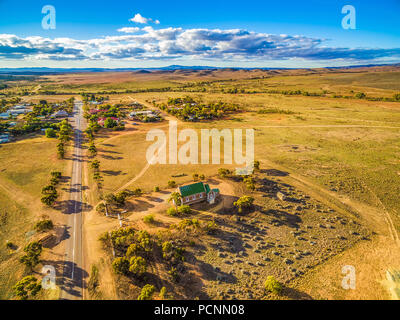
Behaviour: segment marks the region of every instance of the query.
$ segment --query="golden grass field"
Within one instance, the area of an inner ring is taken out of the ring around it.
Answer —
[[[120,94],[110,94],[110,103],[138,101],[148,106],[150,101],[163,102],[169,98],[188,95],[206,102],[226,101],[239,104],[244,111],[223,120],[191,123],[178,121],[178,129],[191,128],[198,130],[204,128],[253,128],[255,132],[255,159],[260,160],[262,169],[286,172],[287,176],[270,177],[260,174],[260,178],[266,178],[293,186],[298,193],[308,195],[327,208],[335,208],[339,216],[356,220],[370,235],[369,240],[349,240],[349,244],[320,262],[302,275],[286,283],[294,291],[283,298],[340,299],[391,299],[384,282],[386,269],[400,269],[399,260],[400,205],[398,201],[400,190],[400,103],[359,99],[332,98],[332,94],[351,95],[363,91],[367,96],[388,98],[399,92],[400,72],[398,68],[376,67],[344,71],[309,70],[287,71],[244,71],[182,72],[75,74],[44,76],[37,80],[41,87],[77,96],[77,92],[86,91],[121,90]],[[166,191],[168,180],[174,180],[179,184],[191,181],[193,173],[202,173],[213,182],[219,167],[234,168],[227,165],[147,165],[145,154],[150,142],[145,141],[147,130],[158,127],[168,132],[168,115],[165,121],[152,124],[127,125],[126,131],[114,132],[101,131],[95,139],[103,177],[103,193],[114,192],[122,188],[141,188],[148,193],[144,198],[133,200],[125,224],[152,230],[141,221],[144,215],[154,213],[161,226],[153,230],[166,227],[177,219],[165,215],[165,196],[151,192],[156,185]],[[30,138],[0,147],[0,185],[25,195],[37,199],[50,171],[54,169],[65,170],[66,164],[55,159],[55,143],[44,138]],[[21,239],[31,226],[29,220],[43,209],[39,206],[27,206],[26,200],[14,199],[11,194],[0,194],[0,212],[9,211],[11,217],[7,225],[3,226],[0,249],[4,248],[4,239]],[[89,249],[85,258],[87,271],[93,263],[101,267],[100,290],[106,298],[121,298],[108,264],[103,262],[109,258],[97,244]],[[86,213],[86,238],[95,241],[100,233],[117,227],[119,222],[101,216],[93,210]],[[1,258],[0,297],[7,298],[16,275],[10,275],[11,268],[17,264],[15,255],[8,255],[3,251]],[[291,240],[285,240],[290,228],[275,228],[268,225],[270,221],[260,212],[251,213],[248,219],[260,220],[261,229],[269,226],[266,239],[284,242],[291,246]],[[246,90],[306,90],[310,92],[330,92],[325,96],[286,95],[274,93],[247,93],[229,94],[221,92],[221,88],[242,88]],[[221,298],[221,287],[193,266],[192,272],[198,275],[197,290],[213,298]],[[222,259],[215,259],[218,252],[211,244],[216,240],[206,237],[202,240],[207,246],[202,255],[195,258],[203,264],[217,265],[228,272]],[[357,272],[357,286],[355,290],[345,290],[340,287],[342,265],[355,265]],[[187,82],[194,83],[194,88],[206,87],[206,92],[156,92],[122,93],[126,89],[180,88]],[[196,217],[208,219],[212,216],[226,223],[226,233],[236,234],[237,226],[211,209],[197,211]],[[220,182],[220,186],[230,198],[247,193],[240,184],[228,181]],[[93,208],[98,204],[99,196],[87,167],[86,175],[89,188],[85,197]],[[263,210],[276,209],[277,204],[260,191],[253,194]],[[264,269],[286,281],[289,277],[278,260],[273,262],[271,269]],[[316,224],[323,215],[311,209],[302,217],[303,223]],[[65,100],[69,96],[45,95],[23,97],[27,101],[46,99],[50,101]],[[240,278],[239,287],[248,281],[259,286],[257,275]],[[259,114],[259,110],[269,108],[290,112]],[[333,234],[318,234],[322,242],[330,243]],[[180,286],[176,293],[181,298],[192,297]],[[161,278],[165,275],[161,269],[153,266]],[[253,253],[248,259],[258,259]],[[221,286],[226,291],[231,287]]]

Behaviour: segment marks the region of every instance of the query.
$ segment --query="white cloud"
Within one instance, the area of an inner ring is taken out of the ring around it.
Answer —
[[[136,13],[133,18],[129,19],[129,21],[130,21],[141,24],[147,24],[151,22],[151,23],[160,24],[160,21],[156,19],[156,20],[151,19],[153,18],[147,18],[143,17],[140,13]]]
[[[124,27],[116,30],[119,32],[126,33],[135,33],[139,31],[141,29],[138,27]]]
[[[387,49],[371,48],[335,48],[324,46],[325,40],[303,36],[275,35],[239,29],[224,30],[220,29],[194,29],[172,28],[155,29],[149,25],[141,29],[136,27],[126,27],[117,30],[124,35],[110,36],[85,40],[69,38],[58,38],[28,37],[24,38],[9,34],[0,34],[0,58],[19,60],[27,59],[68,60],[126,60],[195,59],[221,61],[245,61],[249,62],[274,60],[282,61],[294,59],[320,61],[362,61],[375,62],[381,59],[400,57],[400,48]]]

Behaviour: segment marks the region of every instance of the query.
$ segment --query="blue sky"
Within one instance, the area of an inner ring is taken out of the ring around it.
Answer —
[[[309,67],[400,62],[400,0],[384,0],[379,2],[367,0],[355,1],[328,0],[314,1],[266,1],[246,0],[216,1],[204,0],[200,2],[190,1],[92,1],[54,1],[20,1],[0,0],[0,67],[44,66],[55,67],[136,67],[163,66],[171,64],[252,67]],[[41,23],[44,16],[41,12],[43,5],[53,5],[56,10],[56,30],[43,30]],[[356,8],[356,30],[343,29],[341,23],[344,16],[341,12],[343,6],[349,4]],[[144,20],[129,21],[138,13]]]

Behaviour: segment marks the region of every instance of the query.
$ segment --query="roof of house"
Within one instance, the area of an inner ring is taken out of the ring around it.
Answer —
[[[200,193],[205,192],[206,192],[204,183],[202,182],[198,182],[196,183],[195,183],[179,187],[179,191],[183,197],[189,196]]]

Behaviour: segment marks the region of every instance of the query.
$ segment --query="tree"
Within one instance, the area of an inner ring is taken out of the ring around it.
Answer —
[[[144,216],[143,220],[145,223],[152,224],[155,222],[155,219],[153,214],[149,214],[149,215]]]
[[[34,227],[34,229],[38,232],[40,232],[53,229],[54,226],[52,220],[48,219],[44,220],[42,220],[37,222]]]
[[[395,99],[393,100],[400,101],[400,93],[395,93],[397,94],[394,94],[393,98]]]
[[[166,241],[162,243],[162,248],[163,258],[166,259],[170,256],[169,255],[171,252],[173,248],[173,247],[172,243],[170,241]]]
[[[20,258],[20,262],[21,262],[31,269],[33,269],[40,261],[39,259],[42,252],[42,246],[39,242],[35,241],[30,243],[26,246],[25,245],[24,251],[26,254]]]
[[[52,177],[58,179],[60,179],[62,174],[61,172],[57,171],[52,171],[51,174]]]
[[[260,170],[260,161],[255,160],[253,166],[254,164],[254,169],[258,171]]]
[[[14,287],[13,288],[16,296],[20,298],[22,300],[27,300],[30,296],[34,296],[42,289],[41,285],[34,276],[27,276],[22,279],[22,280],[18,281]]]
[[[45,131],[45,136],[48,138],[54,138],[56,137],[56,133],[54,129],[52,128],[47,128]]]
[[[181,197],[180,193],[176,192],[172,192],[169,197],[168,202],[172,202],[175,205],[176,209],[177,211],[178,209],[178,205],[181,205],[182,201],[182,197]]]
[[[177,208],[171,207],[167,209],[167,215],[172,216],[176,216],[177,214],[177,210],[175,209]]]
[[[57,193],[56,189],[54,185],[49,185],[44,187],[43,186],[41,193],[44,195],[53,194],[57,194]]]
[[[169,188],[173,188],[176,187],[176,182],[172,180],[168,181],[168,186]]]
[[[169,295],[167,291],[166,287],[162,287],[159,293],[159,298],[162,300],[166,300],[170,299]]]
[[[366,97],[365,93],[361,92],[357,93],[355,95],[356,98],[361,99],[365,98]]]
[[[112,128],[116,126],[117,126],[117,122],[113,119],[111,118],[107,118],[104,122],[104,127],[107,128]]]
[[[139,256],[133,256],[130,260],[130,264],[129,271],[134,274],[134,275],[139,276],[143,275],[145,273],[147,269],[147,265],[145,259]]]
[[[273,276],[268,276],[264,284],[265,290],[268,292],[275,293],[273,294],[278,294],[281,292],[283,288],[281,283],[276,280]]]
[[[254,198],[249,196],[241,196],[235,203],[234,201],[234,205],[238,208],[239,213],[242,213],[243,211],[251,208],[253,204],[254,200]]]
[[[62,142],[61,142],[57,144],[57,152],[58,156],[60,159],[64,159],[65,153],[64,147],[64,143]]]
[[[221,178],[225,178],[229,176],[231,173],[232,172],[228,169],[224,168],[219,168],[218,170],[218,174]]]
[[[46,195],[41,198],[41,202],[46,205],[50,207],[51,206],[54,204],[57,198],[57,195],[55,194],[48,194]]]
[[[95,170],[98,170],[100,167],[100,161],[98,160],[93,160],[91,163],[91,168]]]
[[[116,274],[120,274],[124,275],[128,274],[130,266],[130,264],[129,260],[125,257],[118,257],[117,259],[116,257],[112,263],[112,266],[113,270]]]
[[[138,300],[151,300],[153,295],[155,291],[155,289],[154,285],[152,285],[146,284],[142,289],[140,295],[138,296]]]
[[[177,208],[177,212],[180,214],[189,214],[191,213],[191,209],[190,206],[186,205],[182,205]]]
[[[95,143],[91,143],[88,149],[89,152],[92,157],[93,157],[97,155],[97,149],[95,145],[93,144]]]
[[[195,173],[193,175],[193,179],[194,181],[198,181],[199,177],[199,174]]]

